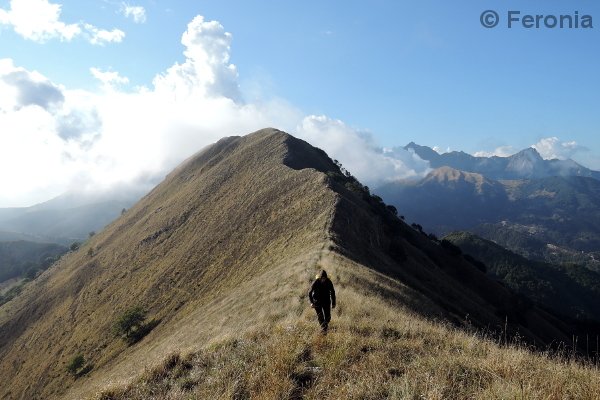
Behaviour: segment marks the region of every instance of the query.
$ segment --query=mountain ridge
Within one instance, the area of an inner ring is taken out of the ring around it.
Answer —
[[[589,169],[570,159],[564,160],[553,159],[549,160],[544,160],[536,149],[532,147],[522,150],[510,156],[504,157],[497,156],[481,157],[471,155],[462,151],[454,151],[440,154],[428,147],[411,142],[402,148],[412,151],[424,160],[429,161],[432,168],[436,169],[445,166],[451,167],[460,170],[482,174],[488,178],[497,180],[508,179],[531,179],[555,176],[578,176],[589,177],[600,180],[600,172]]]

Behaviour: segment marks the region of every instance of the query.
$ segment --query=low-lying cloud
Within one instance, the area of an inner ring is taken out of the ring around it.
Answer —
[[[560,141],[558,137],[550,137],[546,138],[543,138],[535,144],[531,146],[537,150],[544,159],[558,159],[563,160],[571,158],[577,153],[589,150],[585,147],[580,145],[574,141],[567,141],[569,142]]]
[[[430,170],[428,162],[421,159],[416,155],[402,148],[386,149],[379,147],[374,140],[371,134],[351,128],[341,121],[332,119],[325,116],[316,116],[312,115],[304,118],[296,130],[296,135],[306,140],[312,144],[325,150],[332,158],[337,159],[360,180],[373,186],[377,186],[386,182],[402,179],[414,178],[423,176]]]
[[[492,151],[479,151],[474,153],[473,155],[477,157],[491,157],[495,156],[500,157],[508,157],[518,152],[513,146],[507,145],[506,146],[502,146],[498,147]]]
[[[237,68],[230,60],[231,36],[218,21],[208,21],[198,15],[188,25],[182,36],[185,60],[156,75],[150,87],[127,88],[128,79],[116,71],[93,67],[89,71],[99,82],[99,89],[94,92],[63,87],[50,81],[41,74],[15,66],[11,59],[0,60],[0,171],[0,206],[32,204],[73,188],[108,188],[118,184],[155,181],[191,154],[225,136],[241,135],[269,126],[277,127],[298,136],[323,149],[339,161],[360,180],[371,186],[397,179],[422,176],[429,168],[427,163],[403,149],[384,149],[378,146],[371,135],[327,116],[306,115],[287,101],[278,98],[259,102],[245,102],[240,91]]]

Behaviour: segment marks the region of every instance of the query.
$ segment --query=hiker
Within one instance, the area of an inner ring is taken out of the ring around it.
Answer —
[[[336,304],[336,300],[335,291],[331,280],[327,277],[327,273],[324,269],[319,276],[317,276],[310,289],[308,294],[311,305],[316,311],[319,323],[323,331],[326,332],[328,328],[328,324],[331,319],[331,308],[335,308]]]

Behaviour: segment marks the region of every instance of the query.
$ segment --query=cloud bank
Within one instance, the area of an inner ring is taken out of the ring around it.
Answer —
[[[0,206],[33,204],[74,188],[108,188],[115,185],[155,182],[191,154],[225,136],[241,135],[269,126],[276,127],[291,133],[323,149],[339,161],[360,180],[373,187],[385,181],[424,175],[429,165],[403,149],[384,149],[378,146],[371,135],[326,116],[306,115],[283,99],[249,102],[244,101],[239,85],[237,68],[230,60],[231,36],[218,21],[208,21],[198,15],[188,25],[180,40],[184,47],[184,60],[157,74],[150,87],[127,89],[128,79],[115,71],[91,66],[90,72],[98,81],[98,91],[88,91],[68,88],[50,81],[41,74],[18,67],[9,59],[0,60],[0,185]],[[56,21],[60,10],[55,8]]]

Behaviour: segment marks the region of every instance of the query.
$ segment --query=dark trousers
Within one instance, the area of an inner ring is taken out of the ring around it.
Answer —
[[[317,314],[319,325],[320,323],[320,325],[324,332],[328,329],[328,323],[330,322],[331,318],[331,308],[330,304],[326,304],[322,305],[317,303],[314,307]]]

